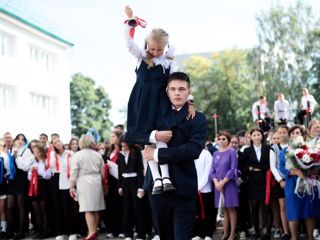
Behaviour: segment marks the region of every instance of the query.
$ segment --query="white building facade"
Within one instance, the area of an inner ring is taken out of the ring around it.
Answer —
[[[0,7],[0,139],[5,132],[11,132],[14,136],[19,133],[24,133],[28,139],[38,138],[40,133],[45,133],[49,135],[52,133],[58,133],[63,140],[67,141],[71,136],[70,97],[70,76],[69,67],[67,56],[67,51],[73,44],[39,27]]]

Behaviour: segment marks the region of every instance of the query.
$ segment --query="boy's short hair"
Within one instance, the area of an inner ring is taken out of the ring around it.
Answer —
[[[186,81],[188,85],[189,88],[190,86],[190,79],[188,75],[186,73],[182,72],[175,72],[171,74],[168,79],[168,85],[171,81],[176,80]]]

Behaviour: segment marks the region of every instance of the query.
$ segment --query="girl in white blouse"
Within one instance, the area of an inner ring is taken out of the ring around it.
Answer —
[[[63,144],[60,138],[56,138],[52,141],[55,150],[50,158],[50,167],[55,170],[60,172],[59,177],[58,205],[59,208],[55,210],[60,212],[60,222],[55,223],[60,225],[58,229],[56,240],[60,240],[64,239],[64,235],[69,235],[69,240],[77,240],[76,227],[75,213],[74,200],[70,196],[69,192],[70,186],[69,178],[70,176],[72,156],[73,156],[73,151],[65,150]]]
[[[28,178],[30,182],[29,189],[29,197],[31,198],[32,204],[35,214],[39,231],[33,238],[42,239],[48,237],[47,232],[48,223],[47,218],[47,202],[49,195],[48,186],[50,181],[48,181],[51,177],[51,168],[46,168],[45,163],[46,155],[44,147],[37,144],[31,148],[35,157],[31,161],[31,166],[28,172]]]
[[[270,156],[270,169],[275,179],[274,194],[275,200],[278,201],[273,208],[274,221],[278,226],[282,225],[278,222],[281,219],[283,230],[283,239],[288,239],[289,235],[289,228],[287,218],[285,212],[285,196],[284,192],[285,180],[285,176],[281,173],[280,168],[280,163],[279,154],[282,149],[288,146],[289,132],[289,128],[284,125],[280,125],[277,130],[276,134],[279,139],[279,143],[271,145]],[[280,231],[276,230],[276,233]],[[279,212],[280,214],[280,219],[279,218]]]

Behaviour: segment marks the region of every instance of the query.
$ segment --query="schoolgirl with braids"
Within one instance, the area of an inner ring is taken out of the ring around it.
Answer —
[[[134,27],[138,25],[145,27],[145,21],[133,16],[133,10],[127,5],[125,11],[129,19],[127,20],[125,38],[130,53],[137,58],[136,76],[137,74],[136,82],[132,90],[128,103],[127,130],[124,141],[130,143],[145,145],[155,144],[157,148],[167,148],[167,143],[158,141],[157,131],[162,130],[168,130],[169,137],[167,140],[168,143],[172,135],[171,129],[176,125],[171,104],[167,96],[166,88],[169,75],[177,70],[176,64],[173,60],[173,52],[169,45],[169,37],[166,31],[160,28],[153,29],[149,35],[145,39],[145,48],[141,50],[133,40],[134,31]],[[160,165],[161,175],[159,172],[159,167],[157,162],[153,161],[147,161],[153,177],[154,183],[152,194],[159,194],[163,191],[167,191],[176,190],[170,179],[168,164]],[[194,116],[195,112],[191,102],[189,106],[189,117]]]

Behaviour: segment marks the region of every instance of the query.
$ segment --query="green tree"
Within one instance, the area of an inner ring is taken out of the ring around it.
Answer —
[[[254,84],[252,84],[254,75],[250,63],[251,51],[232,49],[212,54],[212,58],[206,58],[198,56],[194,56],[184,62],[184,68],[190,76],[192,81],[192,93],[195,98],[196,108],[201,110],[207,117],[209,124],[209,134],[212,139],[215,132],[213,114],[219,114],[218,125],[219,130],[224,129],[234,133],[242,129],[246,129],[251,122],[251,116],[250,112],[252,103]]]
[[[93,127],[98,131],[101,138],[101,142],[105,140],[106,132],[112,127],[112,123],[109,119],[109,112],[111,108],[111,102],[104,88],[100,86],[96,86],[95,82],[91,78],[84,76],[80,73],[73,74],[72,80],[70,84],[71,119],[72,127],[72,133],[77,136],[81,136],[81,134],[85,134],[89,128]]]
[[[272,6],[269,10],[263,11],[257,16],[259,45],[256,51],[256,58],[255,65],[258,75],[260,93],[266,95],[271,99],[275,99],[275,94],[279,92],[283,92],[291,102],[299,103],[301,96],[301,90],[304,86],[310,88],[312,94],[313,92],[312,86],[319,77],[319,69],[315,67],[319,61],[319,48],[315,47],[315,41],[319,41],[316,35],[316,19],[312,11],[311,7],[307,6],[302,0],[297,0],[294,4],[286,8],[278,2]]]

